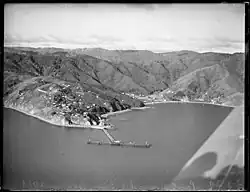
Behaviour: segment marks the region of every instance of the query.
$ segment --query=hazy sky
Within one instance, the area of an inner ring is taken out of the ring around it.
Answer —
[[[161,52],[183,50],[191,50],[201,52],[207,51],[222,52],[244,52],[245,21],[244,16],[245,9],[243,4],[5,4],[4,23],[5,45],[34,46],[51,46],[67,48],[81,48],[100,47],[108,49],[145,49],[157,52]]]

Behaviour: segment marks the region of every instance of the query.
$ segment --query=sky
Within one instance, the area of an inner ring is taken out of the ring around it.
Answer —
[[[244,4],[5,4],[4,15],[4,46],[56,47],[67,48],[95,48],[97,47],[107,49],[126,49],[149,50],[155,52],[164,52],[186,50],[201,52],[224,52],[228,53],[239,52],[244,52],[245,40],[245,8]]]

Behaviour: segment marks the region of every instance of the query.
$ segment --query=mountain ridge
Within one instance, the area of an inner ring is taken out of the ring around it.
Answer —
[[[200,54],[196,52],[191,52],[196,54],[184,58],[178,54],[171,57],[177,57],[179,58],[170,59],[166,57],[161,57],[160,60],[152,61],[149,63],[143,63],[136,61],[133,61],[134,55],[128,59],[123,57],[117,62],[116,58],[112,57],[113,51],[108,51],[104,49],[100,49],[103,50],[109,54],[109,56],[98,53],[97,57],[93,52],[97,49],[93,48],[90,53],[89,51],[86,52],[87,49],[83,49],[82,53],[77,52],[77,56],[82,55],[86,56],[87,55],[94,57],[92,60],[96,58],[108,63],[119,72],[124,75],[129,77],[133,76],[131,72],[128,68],[134,67],[134,71],[139,70],[143,72],[144,76],[151,75],[157,76],[154,71],[161,73],[161,70],[168,73],[168,77],[169,79],[170,68],[173,68],[172,72],[172,77],[171,82],[175,81],[181,76],[186,75],[192,71],[196,70],[197,68],[201,68],[210,65],[214,65],[216,61],[212,61],[209,65],[209,60],[210,53]],[[238,53],[232,54],[222,54],[217,53],[214,55],[213,53],[212,57],[224,57],[222,56],[232,57]],[[57,55],[58,49],[50,54]],[[167,84],[171,83],[164,81],[163,88]],[[70,52],[64,51],[65,55],[67,54],[71,54],[71,50]],[[219,63],[224,58],[219,58]],[[245,70],[240,69],[241,73]],[[133,79],[134,82],[139,82],[135,80],[137,79]],[[160,81],[156,81],[157,84],[162,84],[158,82]],[[156,54],[159,60],[158,56],[161,54]],[[244,64],[241,64],[242,69]],[[203,56],[209,58],[202,58]],[[205,60],[207,61],[201,61],[201,59]],[[141,54],[139,57],[143,57]],[[202,66],[201,63],[205,63]],[[156,53],[150,52],[151,53],[155,54]],[[61,53],[59,56],[63,55]],[[200,66],[197,66],[197,62],[198,64]],[[152,76],[151,77],[150,76],[152,82]],[[158,77],[161,79],[163,78]],[[137,60],[138,55],[136,59]]]
[[[108,51],[128,52],[129,51],[135,52],[138,51],[145,51],[152,52],[156,54],[174,53],[181,52],[188,52],[201,53],[199,54],[206,53],[211,53],[228,54],[233,54],[237,53],[244,54],[244,52],[235,52],[231,53],[227,52],[217,52],[209,51],[203,52],[188,50],[183,50],[163,52],[149,50],[131,49],[110,49],[98,47],[84,48],[63,48],[50,46],[48,47],[43,46],[41,47],[33,47],[10,45],[4,45],[4,48],[17,49],[33,50],[40,49],[52,49],[57,50],[55,49],[69,51],[75,50],[79,50],[96,49],[100,49]]]
[[[165,90],[170,89],[175,92],[182,91],[188,96],[193,99],[201,97],[207,93],[211,97],[217,97],[214,95],[224,95],[224,103],[227,97],[234,95],[244,94],[244,54],[238,53],[231,54],[209,53],[199,53],[185,50],[180,52],[175,52],[160,54],[145,50],[137,51],[125,50],[120,50],[112,51],[104,49],[79,49],[71,50],[47,48],[14,48],[4,47],[4,87],[5,99],[14,91],[14,96],[20,94],[13,90],[18,90],[18,86],[32,86],[29,80],[35,77],[41,77],[45,79],[50,78],[47,84],[53,84],[54,81],[63,82],[73,89],[76,85],[80,85],[84,91],[90,90],[97,95],[101,95],[102,99],[93,99],[92,95],[86,103],[91,104],[95,103],[99,106],[106,108],[101,102],[109,101],[113,111],[133,107],[144,106],[142,102],[135,98],[131,98],[123,93],[133,93],[147,95],[161,91],[166,97]],[[29,93],[35,97],[35,92]],[[32,84],[39,84],[37,81]]]

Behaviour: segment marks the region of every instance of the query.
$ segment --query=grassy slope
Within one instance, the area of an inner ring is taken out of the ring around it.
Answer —
[[[221,72],[226,71],[229,75],[226,80],[222,79],[223,81],[219,83],[231,87],[239,92],[243,92],[244,72],[244,55],[239,53],[232,54],[210,53],[200,53],[189,51],[171,52],[169,53],[159,54],[148,51],[135,51],[131,50],[123,51],[119,51],[107,50],[99,48],[94,48],[90,49],[64,50],[70,55],[74,55],[73,58],[77,60],[78,63],[82,64],[84,60],[89,64],[88,68],[92,66],[96,71],[100,81],[105,83],[106,85],[125,92],[136,91],[146,94],[150,93],[156,90],[163,90],[175,84],[178,79],[187,75],[198,69],[219,65],[222,69]],[[46,48],[44,49],[33,49],[27,48],[28,51],[32,50],[42,54],[48,53],[52,54],[63,52],[59,49],[55,49],[53,53],[53,49]],[[217,71],[213,71],[208,78],[209,79],[216,75]]]
[[[37,115],[49,120],[51,121],[53,112],[66,113],[72,116],[74,114],[81,114],[85,111],[89,111],[93,114],[99,114],[106,113],[110,111],[117,111],[127,109],[133,107],[141,107],[145,105],[142,102],[124,95],[103,83],[103,80],[98,76],[98,72],[108,73],[112,67],[112,66],[107,63],[100,63],[100,60],[89,56],[83,57],[66,57],[63,53],[43,54],[39,54],[32,52],[10,50],[12,51],[5,51],[4,58],[4,98],[6,106],[14,106],[18,109],[26,111],[32,111]],[[49,95],[38,90],[43,90],[47,91],[52,86],[59,91]],[[68,105],[71,110],[66,110],[59,107],[63,105]],[[62,117],[61,115],[58,121],[60,121]]]
[[[216,81],[223,87],[223,86],[228,89],[235,89],[235,91],[231,91],[231,93],[238,92],[243,92],[244,87],[244,55],[240,53],[231,54],[213,53],[199,53],[190,51],[170,52],[171,53],[158,54],[148,51],[109,51],[102,49],[86,49],[81,52],[82,54],[86,54],[108,60],[117,63],[118,68],[129,68],[133,74],[132,79],[136,82],[140,82],[145,85],[151,91],[159,89],[167,88],[168,86],[172,87],[173,84],[179,84],[179,78],[185,79],[190,77],[189,73],[192,73],[199,69],[205,69],[211,67],[210,69],[216,68],[212,71],[207,69],[202,71],[208,71],[209,75],[203,74],[210,82],[216,76],[220,75],[222,77],[217,77]],[[201,75],[196,77],[196,81],[203,81],[204,78]],[[201,85],[201,89],[209,89],[210,85]],[[225,74],[226,72],[228,77],[224,79]],[[193,83],[191,80],[189,84]],[[180,88],[186,88],[185,86]]]

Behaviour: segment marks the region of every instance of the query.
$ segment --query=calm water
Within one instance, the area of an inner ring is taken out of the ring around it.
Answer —
[[[119,129],[110,133],[117,139],[125,141],[134,141],[138,143],[145,143],[146,140],[153,145],[148,149],[115,147],[90,145],[85,144],[89,137],[93,139],[107,140],[103,133],[98,130],[90,130],[70,129],[53,126],[34,118],[10,109],[4,109],[4,183],[6,187],[18,188],[25,187],[31,187],[31,184],[47,187],[64,187],[80,185],[84,188],[91,188],[99,186],[113,186],[119,188],[140,187],[162,186],[171,182],[185,164],[232,110],[232,108],[212,105],[194,104],[179,104],[171,103],[167,104],[156,104],[150,109],[139,111],[138,110],[121,114],[112,118],[112,123]]]

